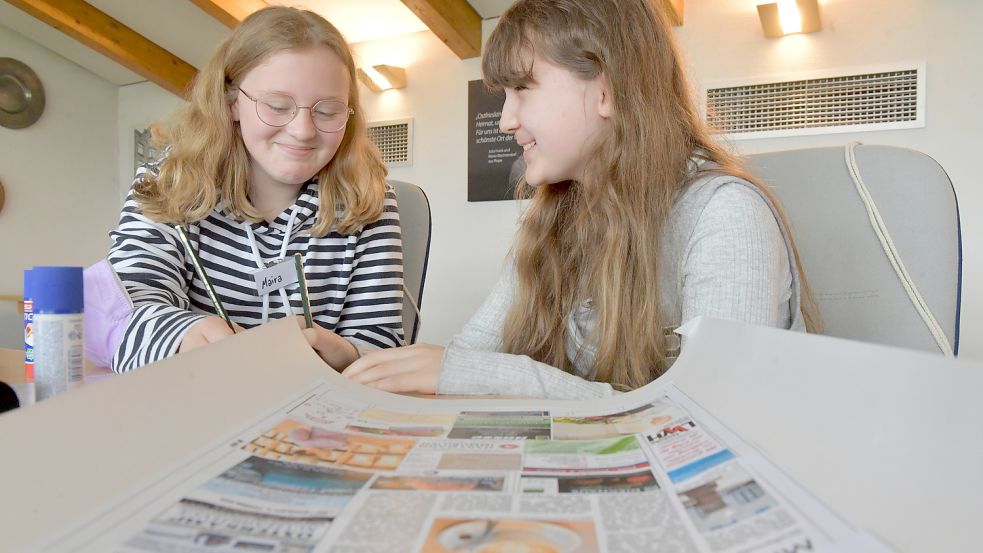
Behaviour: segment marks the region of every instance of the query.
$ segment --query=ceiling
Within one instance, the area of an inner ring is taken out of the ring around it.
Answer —
[[[320,14],[337,26],[351,43],[375,40],[391,36],[427,30],[427,26],[399,0],[265,0],[269,4],[292,6],[307,9]]]
[[[230,32],[227,27],[188,0],[85,0],[90,4],[196,68],[202,67],[215,47]],[[427,26],[399,0],[266,0],[270,4],[292,5],[312,10],[332,21],[352,43],[368,41],[427,30]],[[4,1],[0,0],[0,24],[53,51],[112,83],[122,85],[145,81],[146,79]],[[483,19],[497,17],[511,4],[513,0],[467,0]]]

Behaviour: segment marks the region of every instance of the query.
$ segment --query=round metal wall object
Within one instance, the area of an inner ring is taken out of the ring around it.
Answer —
[[[15,129],[20,129],[30,126],[38,120],[43,112],[45,105],[45,96],[43,87],[35,72],[29,67],[20,61],[10,58],[0,58],[0,126]]]

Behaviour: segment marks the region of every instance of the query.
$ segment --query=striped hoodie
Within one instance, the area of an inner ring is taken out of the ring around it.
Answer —
[[[391,187],[387,189],[384,213],[353,236],[332,231],[321,239],[308,233],[316,220],[318,193],[316,181],[312,179],[301,191],[296,203],[270,222],[246,223],[236,220],[220,203],[206,219],[188,226],[190,240],[230,319],[246,329],[270,320],[304,313],[297,284],[263,298],[258,293],[251,273],[261,264],[302,253],[312,312],[316,323],[350,340],[360,351],[398,346],[404,343],[401,315],[403,292],[401,236],[395,194]],[[122,210],[118,228],[110,233],[113,244],[108,257],[134,304],[134,310],[111,365],[115,372],[124,372],[175,354],[187,330],[198,320],[217,313],[173,227],[152,221],[141,213],[131,191]],[[137,174],[138,179],[148,170],[143,168]],[[288,297],[289,308],[285,308],[284,297]]]

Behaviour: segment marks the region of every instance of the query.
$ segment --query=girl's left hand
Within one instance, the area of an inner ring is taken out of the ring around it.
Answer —
[[[315,323],[312,328],[306,328],[305,318],[297,315],[296,319],[304,336],[323,361],[336,370],[341,371],[350,365],[358,356],[358,351],[352,343],[335,333],[323,328]]]
[[[374,351],[365,354],[342,371],[342,375],[356,382],[388,392],[414,392],[430,394],[436,393],[437,383],[445,347],[422,343],[409,346]]]

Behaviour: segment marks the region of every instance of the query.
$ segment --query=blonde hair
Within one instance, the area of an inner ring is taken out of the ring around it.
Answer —
[[[503,14],[488,40],[482,62],[485,83],[493,89],[525,85],[532,81],[532,56],[540,56],[586,80],[601,76],[608,81],[614,107],[608,130],[592,154],[583,182],[571,181],[538,186],[518,232],[515,245],[517,292],[504,326],[504,349],[573,372],[564,346],[567,335],[566,319],[578,302],[591,298],[596,316],[594,378],[622,389],[634,389],[651,381],[667,369],[666,354],[662,338],[667,315],[661,311],[658,271],[662,230],[670,216],[677,193],[695,177],[688,166],[693,155],[711,161],[709,172],[732,175],[751,182],[778,208],[777,198],[739,166],[736,158],[714,142],[694,106],[680,58],[658,0],[519,0]],[[802,284],[802,304],[808,330],[819,328],[818,313],[796,255],[795,260]],[[517,198],[529,191],[524,179],[520,180]],[[788,228],[780,210],[781,223]]]
[[[354,62],[348,45],[335,27],[315,13],[287,7],[268,7],[251,14],[219,46],[204,69],[198,73],[191,87],[188,104],[176,113],[163,132],[163,143],[170,148],[157,176],[149,175],[134,186],[135,198],[146,215],[161,222],[174,223],[195,222],[206,218],[220,200],[236,218],[256,222],[263,218],[248,198],[249,155],[242,140],[240,127],[232,120],[230,107],[236,96],[238,86],[246,74],[272,54],[284,50],[326,46],[343,61],[349,76],[349,104],[354,110],[335,156],[318,174],[319,203],[317,217],[311,232],[316,236],[324,236],[335,226],[342,233],[351,234],[378,218],[383,211],[387,171],[376,148],[368,139],[364,116],[360,108]]]

